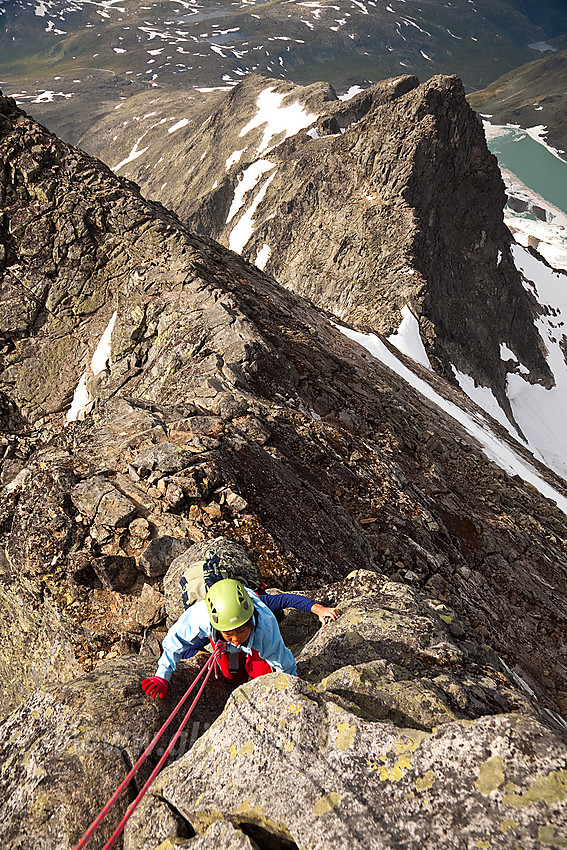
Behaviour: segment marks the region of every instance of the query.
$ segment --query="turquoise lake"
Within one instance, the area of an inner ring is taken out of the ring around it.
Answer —
[[[488,147],[496,156],[501,167],[507,169],[515,175],[527,186],[549,202],[567,214],[567,162],[561,160],[548,151],[543,145],[535,141],[523,131],[511,128],[502,128],[502,134],[488,141]]]

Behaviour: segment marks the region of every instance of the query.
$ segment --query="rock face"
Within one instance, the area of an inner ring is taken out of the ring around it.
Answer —
[[[169,183],[163,164],[157,175],[152,162],[133,162],[126,173],[159,198],[161,185],[167,183],[165,200],[193,228],[212,236],[261,266],[283,284],[357,327],[370,326],[389,335],[399,328],[402,308],[407,305],[418,320],[420,333],[431,363],[446,379],[454,381],[453,366],[493,390],[503,409],[512,417],[506,394],[506,368],[499,356],[503,341],[526,360],[533,382],[554,384],[534,322],[534,308],[510,256],[510,235],[503,222],[504,188],[495,157],[489,153],[480,121],[467,104],[461,82],[455,77],[434,77],[421,86],[416,78],[405,76],[377,84],[344,103],[333,100],[333,93],[296,88],[254,77],[243,81],[205,121],[200,111],[184,133],[179,159],[189,158],[191,165]],[[283,110],[303,107],[301,130],[281,142],[282,134],[269,136],[277,126],[264,110],[266,98],[274,98],[289,91],[279,107],[284,126]]]
[[[62,850],[75,845],[165,721],[172,708],[171,704],[146,698],[138,683],[148,669],[149,657],[130,658],[109,661],[95,672],[58,687],[40,688],[13,713],[0,728],[0,751],[3,757],[0,772],[0,799],[3,813],[0,836],[3,846],[44,850]],[[133,780],[118,806],[114,807],[88,847],[101,848],[144,783],[179,724],[179,719],[171,725],[161,750],[155,749]],[[202,700],[172,754],[179,756],[220,712],[229,691],[227,686],[213,678],[207,685],[208,701]],[[199,668],[194,664],[173,686],[172,698],[178,701]]]
[[[113,655],[147,646],[158,652],[166,616],[160,578],[142,555],[155,538],[168,537],[195,542],[222,534],[243,543],[269,584],[287,589],[303,585],[321,590],[356,567],[405,576],[441,595],[480,628],[483,635],[555,709],[564,698],[566,672],[562,644],[567,607],[564,591],[565,534],[563,513],[528,488],[493,469],[468,436],[397,377],[339,334],[317,310],[218,245],[189,233],[172,214],[142,198],[135,188],[77,150],[67,147],[3,99],[5,160],[2,289],[4,299],[2,389],[23,424],[10,435],[21,442],[22,458],[6,467],[12,480],[1,496],[1,527],[8,598],[29,598],[26,614],[53,643],[27,649],[23,679],[22,650],[17,642],[2,645],[2,663],[12,671],[7,699],[15,706],[38,682],[62,631],[69,642],[64,665],[54,660],[53,675],[61,682]],[[45,408],[44,399],[57,397],[68,406],[78,379],[86,370],[115,310],[107,368],[90,379],[94,410],[85,420],[64,426],[66,409]],[[44,222],[58,231],[50,243],[38,228]],[[16,616],[7,603],[5,629],[15,628]],[[33,179],[18,166],[34,160]],[[54,606],[44,629],[47,600]]]
[[[217,839],[223,848],[314,847],[450,847],[463,840],[496,842],[494,846],[540,848],[560,839],[566,818],[565,742],[540,721],[538,705],[513,683],[499,659],[448,606],[405,585],[372,572],[358,571],[328,589],[343,611],[339,620],[318,630],[311,640],[303,629],[304,648],[298,657],[301,679],[273,674],[232,691],[228,682],[211,678],[174,753],[174,760],[152,787],[126,828],[125,850],[154,850],[175,845],[209,848]],[[63,686],[37,689],[0,727],[0,798],[4,812],[0,832],[4,846],[65,850],[76,842],[143,751],[200,668],[198,661],[184,662],[172,680],[167,700],[148,701],[138,686],[152,659],[145,656],[108,660],[95,671]],[[101,847],[140,788],[177,726],[177,720],[97,833],[91,846]]]
[[[561,730],[567,695],[565,657],[567,544],[563,512],[528,485],[496,468],[461,427],[390,370],[343,336],[321,311],[218,244],[190,232],[177,218],[77,149],[69,148],[2,98],[2,258],[0,267],[1,391],[7,401],[0,501],[0,571],[2,712],[13,710],[0,727],[4,845],[53,850],[72,846],[142,748],[127,736],[141,727],[153,730],[199,663],[178,674],[166,705],[150,704],[139,689],[139,678],[152,674],[177,589],[162,581],[183,547],[222,536],[243,546],[269,586],[305,589],[320,600],[344,605],[344,619],[315,635],[292,614],[282,626],[299,655],[303,681],[272,677],[240,689],[220,718],[228,690],[215,683],[198,722],[218,720],[180,769],[182,782],[169,773],[153,795],[130,846],[158,846],[172,834],[184,842],[197,830],[203,848],[224,837],[237,846],[322,846],[331,833],[345,846],[361,846],[370,833],[376,846],[447,845],[451,810],[478,844],[503,833],[505,842],[537,847],[562,842],[565,748],[549,724]],[[78,383],[90,390],[84,418],[67,423],[67,412]],[[86,735],[96,740],[94,766],[87,769],[81,747]],[[435,375],[430,379],[457,403],[461,395]],[[269,758],[274,762],[274,784],[264,788]],[[306,806],[289,810],[299,788]],[[538,698],[524,695],[519,676]]]
[[[201,833],[217,821],[228,821],[254,836],[276,836],[259,846],[311,848],[414,848],[494,846],[501,848],[560,846],[566,825],[564,743],[538,722],[515,714],[483,718],[472,723],[448,723],[429,734],[384,723],[371,723],[319,697],[304,683],[275,675],[243,686],[230,702],[222,718],[185,758],[159,778],[149,802],[137,813],[135,839],[124,843],[127,850],[155,850],[166,839],[175,840],[175,833],[165,819],[172,808]],[[146,818],[152,830],[143,830]]]
[[[341,619],[319,630],[298,658],[301,681],[282,674],[263,677],[236,690],[221,717],[191,751],[161,775],[126,829],[125,850],[152,850],[186,836],[188,825],[208,842],[223,829],[239,829],[265,847],[413,848],[495,846],[503,848],[557,846],[567,822],[566,744],[533,716],[527,699],[507,681],[495,656],[478,644],[446,606],[375,574],[358,572],[330,591],[343,600]]]

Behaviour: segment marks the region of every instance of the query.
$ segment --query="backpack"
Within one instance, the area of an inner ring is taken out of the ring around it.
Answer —
[[[206,541],[193,547],[185,553],[186,565],[179,578],[179,585],[181,590],[184,611],[197,601],[204,599],[209,588],[219,580],[228,579],[236,579],[256,592],[265,588],[258,571],[241,546],[223,537],[219,537],[211,541]]]

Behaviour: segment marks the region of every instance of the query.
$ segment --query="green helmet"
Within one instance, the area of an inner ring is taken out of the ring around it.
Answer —
[[[206,593],[206,603],[210,620],[213,626],[220,631],[228,631],[242,626],[252,618],[254,611],[253,602],[242,583],[234,579],[223,579],[212,585]]]

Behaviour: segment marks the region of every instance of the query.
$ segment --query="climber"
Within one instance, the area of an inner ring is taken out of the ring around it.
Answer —
[[[163,649],[155,675],[142,681],[142,689],[152,698],[163,698],[167,693],[169,681],[181,658],[192,657],[210,643],[213,649],[225,642],[219,660],[219,665],[223,676],[237,683],[275,671],[297,675],[295,659],[283,641],[275,614],[290,606],[315,614],[324,626],[328,619],[336,620],[340,614],[339,609],[323,606],[306,597],[294,594],[259,595],[235,579],[223,579],[212,585],[207,592],[205,600],[198,601],[186,610],[170,629],[163,642]]]

